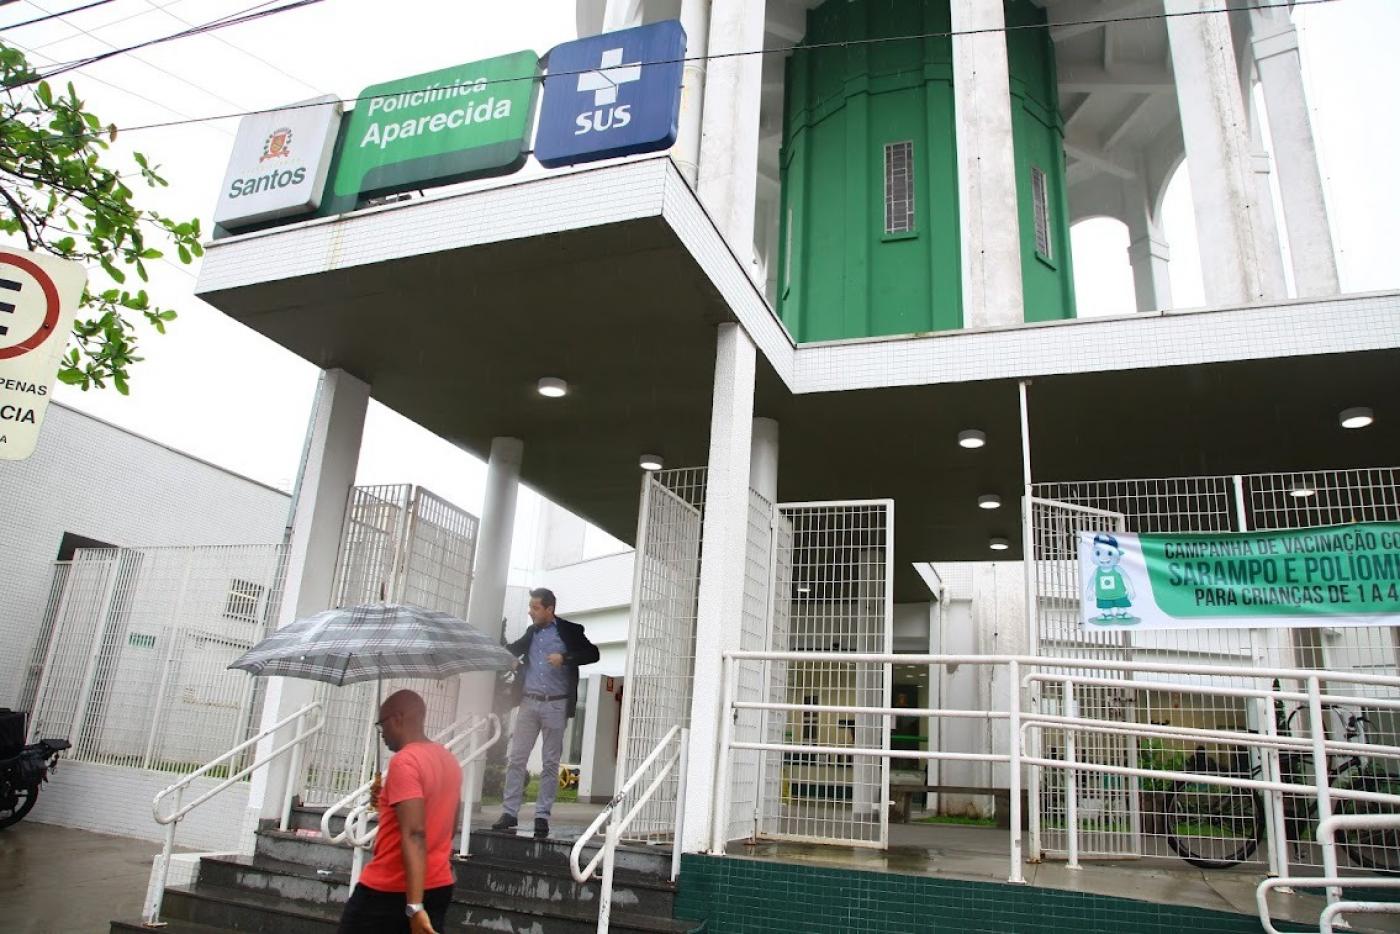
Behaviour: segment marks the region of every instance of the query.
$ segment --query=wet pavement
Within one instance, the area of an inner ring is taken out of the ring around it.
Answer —
[[[140,916],[153,858],[160,851],[160,844],[43,824],[26,820],[0,832],[0,928],[9,934],[96,934],[107,931],[111,918]]]

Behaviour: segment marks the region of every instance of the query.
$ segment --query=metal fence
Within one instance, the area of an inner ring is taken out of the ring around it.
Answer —
[[[620,737],[621,763],[619,782],[631,777],[673,727],[687,727],[692,687],[702,528],[707,472],[704,468],[681,468],[649,473],[643,478]],[[668,839],[673,834],[679,777],[672,773],[637,814],[627,833],[627,840],[652,841]]]
[[[410,603],[465,617],[479,520],[428,491],[407,484],[355,487],[350,495],[334,587],[335,607],[383,600]],[[367,780],[373,767],[377,737],[374,729],[376,684],[364,683],[342,687],[317,684],[317,697],[325,712],[325,727],[308,743],[302,799],[307,805],[330,805]],[[427,703],[429,733],[448,727],[456,717],[459,680],[388,679],[382,684],[384,695],[404,687],[419,692]],[[389,757],[387,749],[379,749],[381,762]]]
[[[1031,630],[1034,654],[1066,658],[1156,662],[1207,666],[1192,674],[1133,674],[1075,692],[1078,716],[1175,728],[1308,736],[1307,713],[1296,701],[1265,708],[1237,692],[1261,687],[1258,679],[1242,674],[1210,674],[1210,666],[1251,666],[1400,675],[1400,644],[1394,627],[1210,629],[1131,632],[1086,632],[1080,625],[1077,536],[1081,530],[1118,530],[1137,533],[1260,531],[1400,519],[1400,468],[1380,468],[1226,476],[1036,484],[1028,504],[1026,529],[1028,588],[1034,618]],[[1076,817],[1082,856],[1173,856],[1173,828],[1180,825],[1178,783],[1164,779],[1089,771],[1077,773]],[[1311,781],[1310,763],[1296,759],[1272,760],[1244,744],[1201,743],[1166,732],[1148,739],[1124,733],[1079,737],[1078,758],[1094,764],[1169,770],[1208,760],[1217,767],[1289,778]],[[1352,705],[1330,705],[1325,716],[1329,738],[1383,747],[1400,745],[1400,718],[1392,711],[1367,700],[1397,697],[1390,684],[1358,684]],[[1070,806],[1063,771],[1032,771],[1032,855],[1065,856]],[[1257,862],[1320,866],[1320,852],[1310,839],[1307,822],[1281,807],[1268,815],[1272,835],[1288,841],[1287,853],[1259,845],[1248,857]],[[1336,782],[1349,770],[1357,781],[1400,774],[1400,763],[1380,753],[1333,761]],[[1065,691],[1051,680],[1033,688],[1031,702],[1043,714],[1066,714]],[[1232,851],[1238,842],[1219,822],[1199,827],[1203,847]],[[1037,735],[1046,758],[1063,757],[1068,736],[1048,728]],[[1230,806],[1242,812],[1253,808],[1252,791],[1236,790]],[[1282,689],[1303,690],[1296,680]]]
[[[775,547],[769,652],[886,653],[893,651],[892,588],[893,502],[887,500],[780,504],[774,534]],[[759,834],[770,838],[863,846],[885,846],[888,838],[888,758],[835,751],[782,753],[767,749],[763,754],[764,803],[756,818]],[[770,710],[744,709],[736,723],[735,742],[745,742],[737,728],[745,716],[765,725],[752,731],[770,743],[822,746],[825,750],[890,748],[889,717],[818,709],[833,706],[884,708],[890,705],[891,673],[890,665],[828,658],[814,662],[740,661],[736,673],[740,702],[751,699],[742,689],[743,666],[766,667],[768,702],[816,708],[779,714]],[[732,764],[737,767],[743,755],[758,756],[758,752],[739,749]]]
[[[36,638],[31,650],[29,663],[24,672],[24,681],[20,687],[18,710],[33,710],[38,689],[55,624],[63,606],[62,597],[67,583],[71,560],[54,561],[49,594]]]
[[[254,678],[226,667],[275,626],[284,582],[285,550],[280,544],[122,549],[79,549],[69,564],[56,567],[53,597],[46,612],[42,656],[33,670],[31,735],[70,738],[74,760],[182,772],[243,741],[256,721],[259,698]]]

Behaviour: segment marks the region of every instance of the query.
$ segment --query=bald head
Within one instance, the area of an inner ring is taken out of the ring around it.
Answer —
[[[379,724],[386,746],[396,752],[406,744],[425,739],[424,730],[427,712],[426,703],[420,695],[410,690],[401,690],[392,694],[382,702],[379,711]]]

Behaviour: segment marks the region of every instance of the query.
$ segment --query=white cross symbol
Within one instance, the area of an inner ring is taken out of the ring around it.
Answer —
[[[641,65],[637,63],[622,65],[623,48],[605,50],[601,57],[599,70],[579,74],[577,90],[581,92],[594,91],[594,107],[610,105],[616,102],[619,85],[639,80],[641,76]]]

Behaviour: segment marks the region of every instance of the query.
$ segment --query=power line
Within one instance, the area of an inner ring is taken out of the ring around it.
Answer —
[[[195,35],[203,34],[217,29],[252,21],[322,2],[324,0],[297,0],[272,9],[265,9],[273,0],[262,3],[248,9],[175,34],[160,37],[130,46],[118,48],[84,59],[62,64],[51,71],[6,85],[6,90],[20,87],[79,68],[84,68],[113,57],[156,45]]]
[[[209,33],[210,38],[253,59],[317,93],[321,92],[320,88],[292,74],[278,65],[235,43],[226,39],[221,35]],[[162,7],[153,0],[143,0],[152,10],[161,12],[187,26],[194,26],[194,24],[173,12],[167,7]]]
[[[139,99],[184,118],[176,123],[194,125],[207,122],[205,118],[191,116],[165,103],[95,75],[83,75],[86,79],[105,85],[117,91]],[[34,141],[41,144],[48,141],[78,140],[92,136],[98,136],[102,134],[83,134],[85,135],[61,137],[56,136]],[[29,54],[53,60],[50,56],[38,51],[38,47],[31,49],[11,41],[9,44]],[[231,138],[234,134],[218,126],[208,126],[207,129]]]
[[[787,54],[793,52],[942,38],[950,38],[1037,29],[1051,29],[1075,26],[1095,26],[1199,16],[1229,14],[1246,10],[1305,7],[1334,3],[1339,0],[1275,0],[1275,2],[1166,13],[1139,14],[1052,23],[1018,25],[925,33],[878,38],[855,39],[656,60],[636,63],[639,67],[720,60],[755,55]],[[301,103],[117,128],[120,133],[168,128],[198,122],[209,122],[305,108],[357,103],[416,92],[400,89],[389,95],[364,95],[332,101]],[[566,77],[592,73],[595,69],[573,70],[481,80],[474,83],[483,86],[540,81],[553,77]],[[45,139],[54,142],[106,136],[107,131],[67,136],[50,136]],[[268,15],[321,0],[299,0],[299,2],[260,14]],[[17,87],[28,82],[21,82],[7,87]],[[415,89],[426,92],[430,88]]]
[[[109,4],[116,0],[96,0],[84,5],[59,12],[50,13],[35,5],[39,9],[47,15],[12,24],[0,28],[11,30],[43,22],[60,17]]]
[[[187,78],[133,53],[130,57],[138,62],[179,81],[217,100],[235,107],[245,106],[234,101]],[[60,18],[63,23],[76,29],[83,34],[113,50],[118,49],[116,46],[85,28],[69,21],[64,13],[56,13],[52,15]],[[35,0],[29,0],[30,4],[43,11]]]
[[[106,29],[144,16],[148,16],[160,10],[164,10],[166,6],[174,6],[187,0],[169,0],[165,5],[156,5],[156,9],[142,9],[137,12],[129,14],[98,24],[98,28]],[[38,44],[35,48],[43,49],[69,41],[73,38],[71,35]]]

